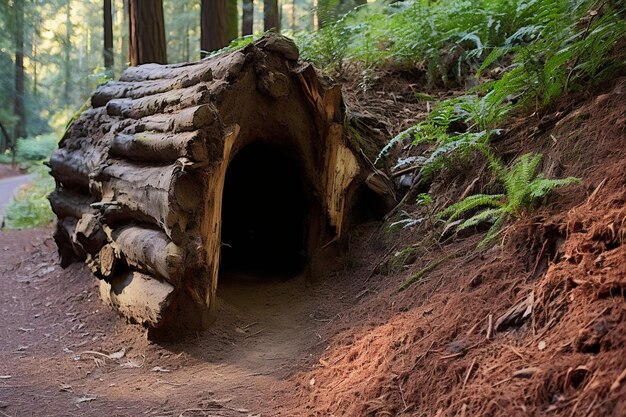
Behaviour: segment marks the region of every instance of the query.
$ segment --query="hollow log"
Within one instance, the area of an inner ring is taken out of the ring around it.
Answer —
[[[123,315],[154,330],[163,329],[162,335],[171,335],[172,329],[184,329],[194,332],[207,326],[216,306],[216,296],[222,258],[223,197],[228,171],[238,178],[232,183],[244,188],[231,203],[269,206],[276,198],[246,200],[246,185],[257,188],[286,189],[302,193],[294,198],[294,217],[277,215],[270,221],[280,223],[269,227],[270,218],[254,218],[250,224],[258,234],[273,233],[266,241],[276,253],[284,253],[281,245],[292,246],[299,265],[308,262],[305,271],[313,271],[316,257],[321,258],[331,241],[338,250],[352,223],[352,208],[366,184],[380,185],[366,180],[372,169],[359,151],[365,137],[356,145],[347,139],[346,114],[339,86],[323,76],[310,64],[300,61],[294,42],[271,32],[240,50],[211,57],[193,64],[147,65],[127,69],[119,80],[100,84],[91,98],[92,106],[73,122],[50,161],[58,189],[49,197],[60,222],[55,236],[64,265],[83,256],[101,282],[102,296]],[[231,164],[248,146],[259,146],[268,164],[283,164],[290,181],[280,184],[280,175],[263,177],[265,164]],[[248,224],[237,224],[236,235],[246,235]],[[297,230],[293,242],[282,242],[293,237],[287,230]]]
[[[164,311],[171,302],[174,290],[170,284],[160,281],[148,275],[135,271],[131,271],[113,279],[111,283],[102,280],[99,287],[101,298],[107,303],[113,306],[117,311],[131,322],[153,327],[158,327],[162,322]]]
[[[205,161],[208,156],[208,152],[205,141],[200,131],[194,131],[190,132],[184,132],[179,134],[169,133],[146,132],[134,134],[119,134],[115,135],[111,144],[110,154],[115,156],[122,157],[137,161],[172,162],[179,158],[184,157],[188,158],[193,161],[200,162]]]
[[[173,285],[177,285],[185,268],[185,253],[183,249],[172,242],[165,233],[159,230],[135,226],[127,226],[113,231],[111,235],[115,250],[119,259],[121,254],[128,265],[140,271],[163,278]],[[107,270],[110,265],[106,265]]]

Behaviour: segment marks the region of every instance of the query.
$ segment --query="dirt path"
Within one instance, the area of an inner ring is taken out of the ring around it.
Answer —
[[[19,175],[12,177],[4,178],[0,178],[0,221],[4,212],[4,207],[11,199],[21,185],[28,183],[32,179],[32,175]]]
[[[259,282],[237,279],[226,280],[220,289],[219,318],[212,329],[185,343],[159,345],[148,342],[140,328],[127,325],[99,300],[95,281],[82,264],[76,264],[63,271],[56,263],[55,248],[49,228],[17,232],[0,232],[0,416],[46,415],[51,416],[135,416],[139,415],[186,416],[203,415],[226,416],[267,415],[279,405],[281,392],[289,386],[286,377],[317,362],[319,353],[324,346],[318,329],[333,318],[341,306],[335,288],[306,284],[302,277],[286,281]]]

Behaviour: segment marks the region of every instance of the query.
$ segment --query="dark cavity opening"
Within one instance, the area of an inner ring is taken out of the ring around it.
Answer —
[[[257,142],[248,145],[236,154],[229,166],[226,174],[223,194],[222,217],[222,251],[220,269],[223,275],[237,275],[242,274],[247,277],[285,279],[297,275],[304,268],[306,257],[306,230],[308,206],[303,170],[298,160],[281,147],[264,143]]]

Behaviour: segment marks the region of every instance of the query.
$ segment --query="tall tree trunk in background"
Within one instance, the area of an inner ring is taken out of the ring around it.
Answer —
[[[264,30],[267,31],[273,28],[276,32],[280,33],[280,23],[278,7],[278,0],[264,0]]]
[[[32,57],[33,71],[32,92],[34,97],[37,97],[38,93],[38,77],[37,68],[37,41],[36,34],[33,34],[32,41]]]
[[[23,62],[24,24],[24,0],[14,0],[15,26],[15,87],[14,112],[18,119],[15,129],[15,138],[26,136],[26,121],[24,103],[24,66]]]
[[[228,20],[228,38],[229,42],[234,39],[238,38],[238,13],[237,0],[228,0],[227,6]]]
[[[292,0],[290,13],[289,14],[289,23],[292,33],[295,32],[296,28],[296,0]]]
[[[242,0],[242,36],[253,35],[253,15],[254,7],[253,0]]]
[[[104,28],[104,48],[103,52],[104,64],[105,69],[108,76],[112,76],[114,71],[113,35],[113,28],[112,9],[111,0],[104,0],[104,5],[103,9],[104,15],[103,20]]]
[[[122,61],[122,71],[130,61],[129,44],[129,37],[128,33],[130,24],[129,23],[129,0],[123,0],[122,3],[123,10],[122,19],[122,46],[121,51]]]
[[[228,0],[202,0],[201,5],[201,57],[203,58],[207,56],[209,52],[215,51],[227,46],[230,40],[229,35]]]
[[[64,41],[64,83],[63,102],[66,106],[70,104],[71,81],[71,61],[70,63],[71,55],[71,37],[72,33],[71,16],[71,4],[70,0],[66,0],[66,37]]]
[[[167,63],[167,59],[163,10],[162,0],[129,0],[129,45],[130,65],[135,66],[146,63],[158,63],[163,64]]]
[[[319,27],[319,0],[313,0],[313,8],[312,15],[313,19],[312,26],[313,31],[318,31]]]

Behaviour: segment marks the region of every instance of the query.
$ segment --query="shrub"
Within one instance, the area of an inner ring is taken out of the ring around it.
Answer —
[[[5,212],[5,227],[12,229],[21,229],[41,226],[50,223],[54,217],[47,196],[54,188],[54,180],[49,174],[49,169],[42,164],[37,164],[30,167],[29,171],[33,176],[33,181],[21,188],[11,202],[7,204]]]

